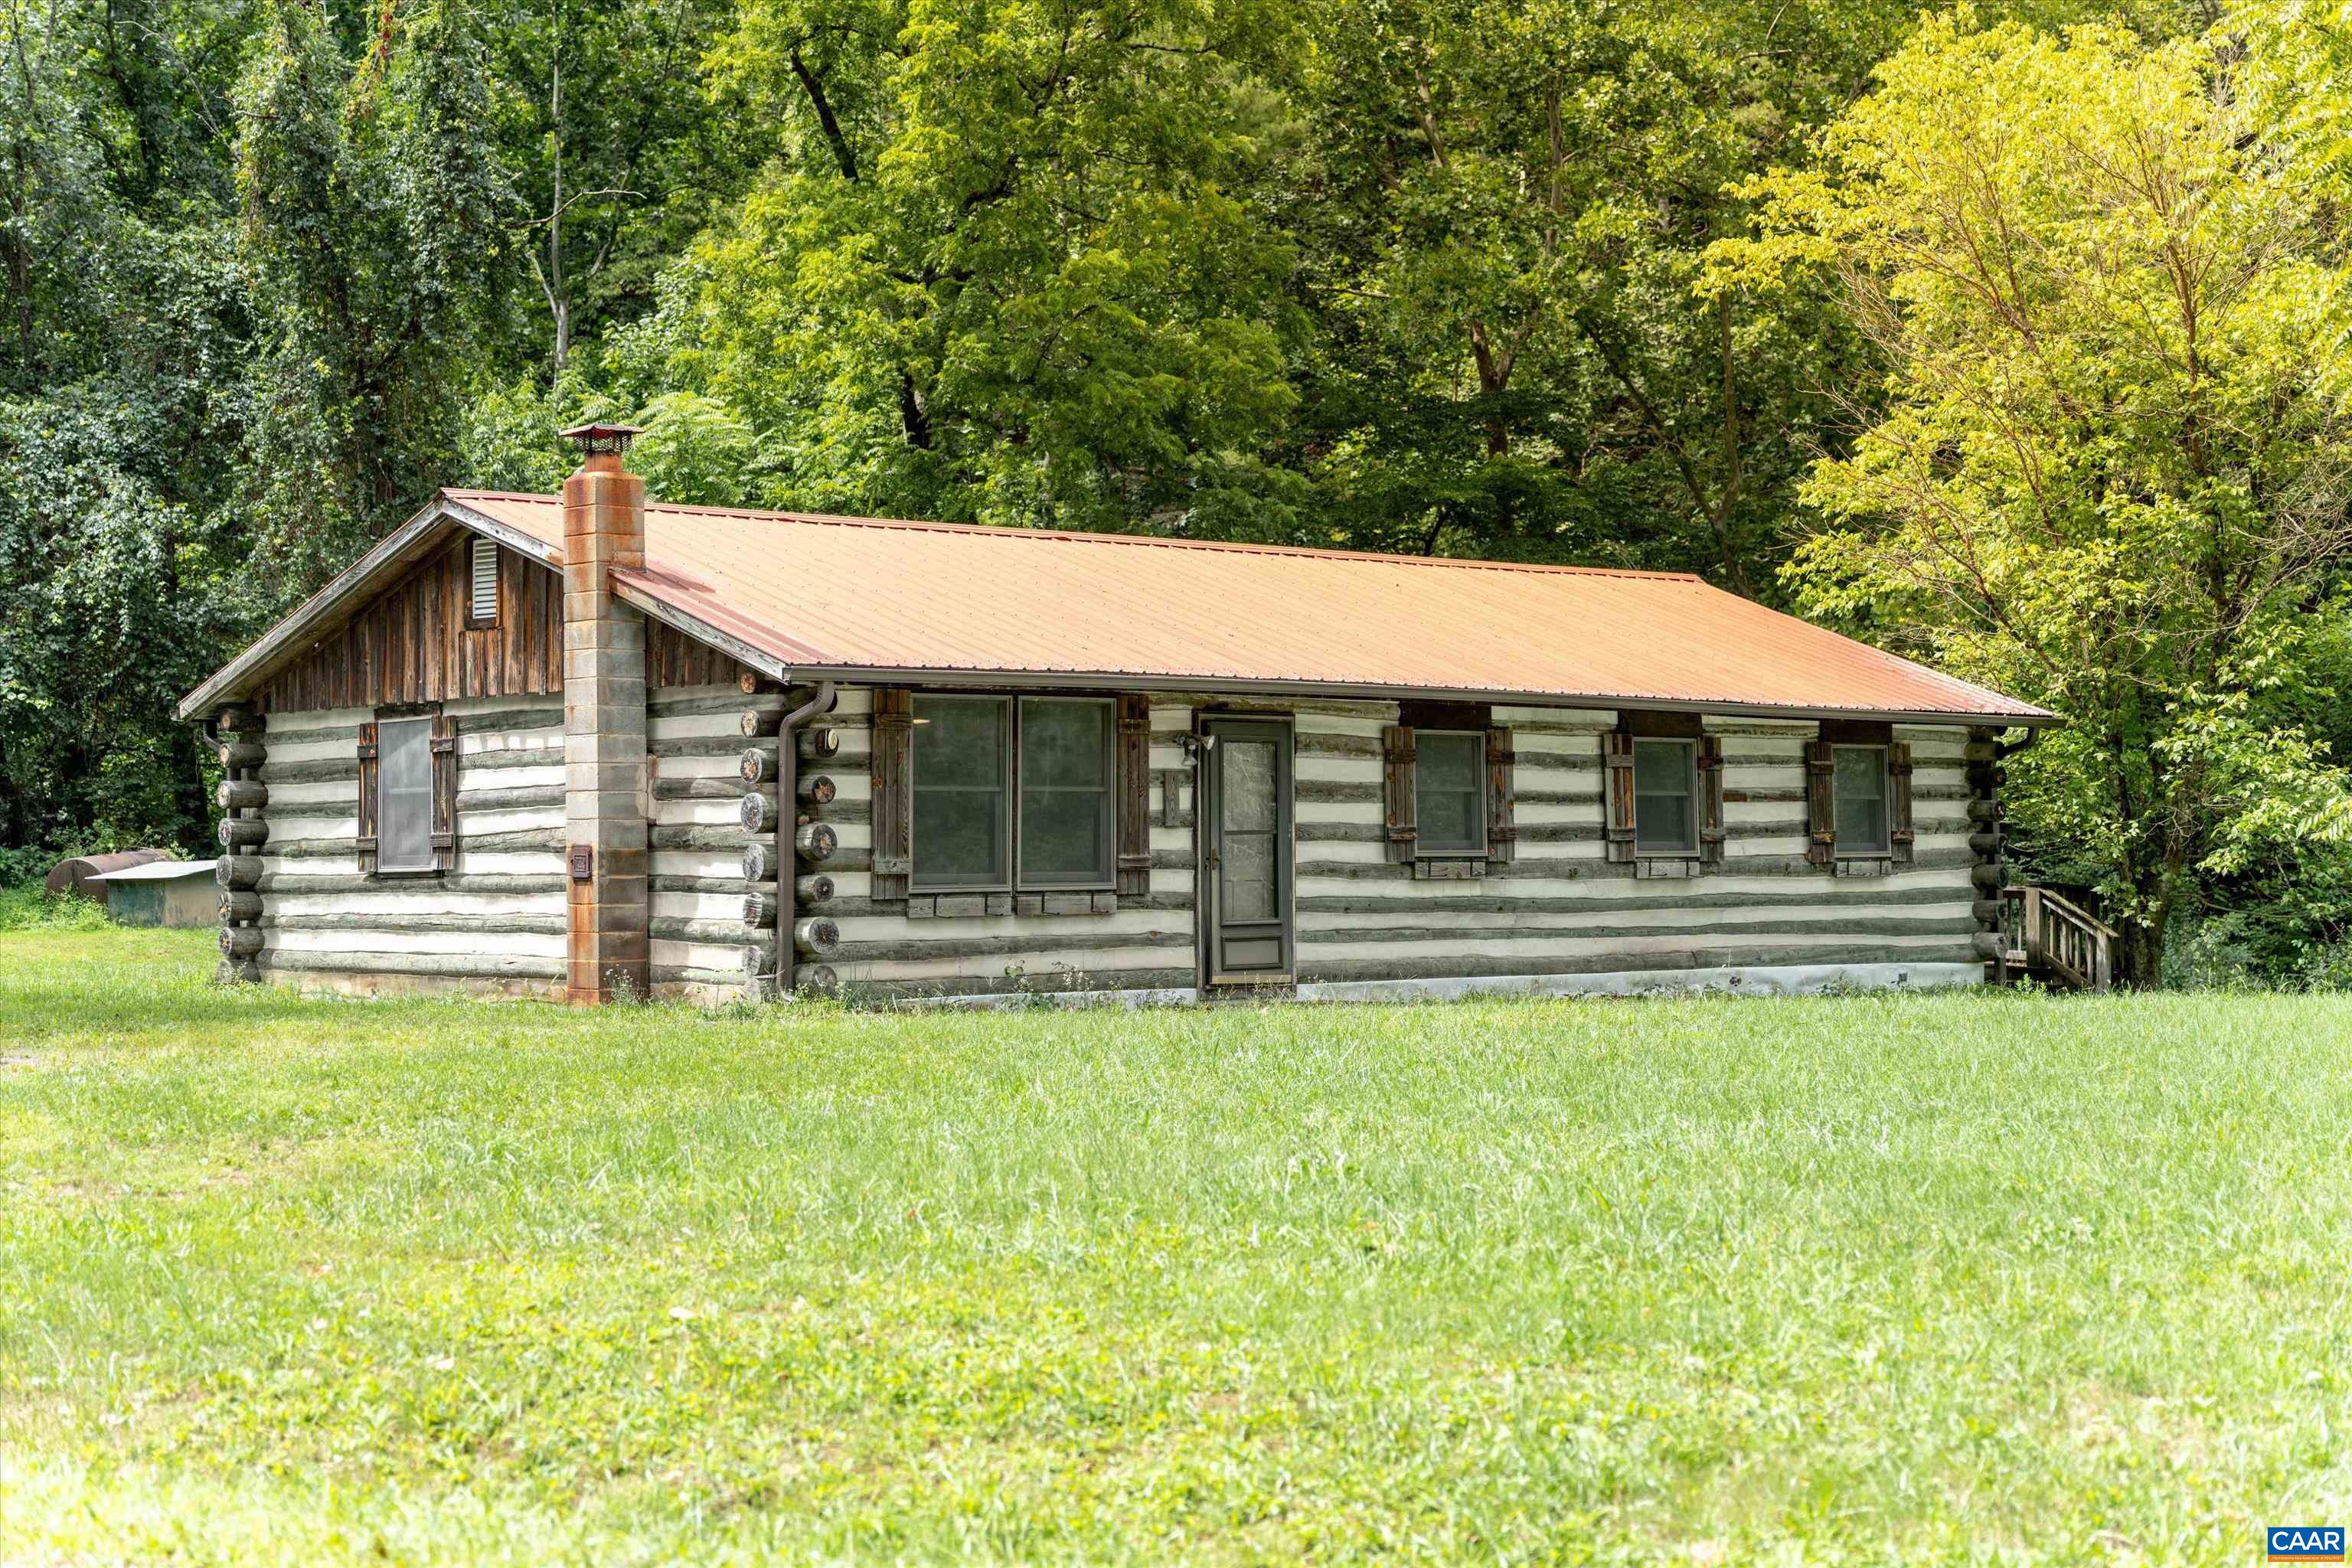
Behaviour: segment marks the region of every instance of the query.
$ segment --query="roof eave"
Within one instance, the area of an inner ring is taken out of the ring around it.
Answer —
[[[181,700],[175,711],[180,720],[192,721],[246,694],[307,647],[307,640],[331,628],[338,612],[384,575],[414,563],[446,526],[463,526],[557,571],[563,566],[561,550],[446,495],[438,495]]]
[[[2063,726],[2063,717],[2033,708],[1980,711],[1777,704],[1713,698],[1678,699],[1631,693],[1557,691],[1260,679],[1210,675],[1148,675],[1113,671],[896,668],[836,664],[786,664],[761,653],[755,666],[776,679],[802,682],[824,679],[873,684],[982,689],[1024,684],[1069,689],[1153,692],[1229,692],[1256,696],[1485,702],[1503,706],[1611,709],[1696,712],[1792,721],[1864,720],[1928,725],[2040,728]],[[708,636],[692,618],[675,612],[659,616],[682,629]]]

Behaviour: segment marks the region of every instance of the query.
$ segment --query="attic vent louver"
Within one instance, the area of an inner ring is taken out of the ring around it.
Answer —
[[[499,549],[493,541],[478,538],[472,542],[470,618],[478,625],[495,622],[498,610]]]

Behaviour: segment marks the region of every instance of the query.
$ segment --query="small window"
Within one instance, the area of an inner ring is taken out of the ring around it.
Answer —
[[[1417,853],[1426,856],[1477,856],[1486,850],[1486,738],[1483,732],[1422,731],[1413,734]]]
[[[919,697],[914,700],[910,755],[911,816],[911,886],[931,889],[1003,889],[1008,886],[1011,829],[1009,806],[1010,704],[1004,698]]]
[[[1642,854],[1689,854],[1697,850],[1696,743],[1686,740],[1643,740],[1634,743],[1635,847]]]
[[[1018,829],[1019,884],[1025,888],[1111,887],[1113,879],[1114,797],[1114,713],[1111,702],[1093,699],[1024,698],[1019,702],[1020,813]]]
[[[477,537],[471,544],[471,588],[469,621],[477,626],[494,625],[498,616],[499,599],[499,550],[495,542]]]
[[[1833,748],[1833,784],[1835,847],[1839,855],[1889,853],[1887,747],[1870,745],[1840,745]]]
[[[431,743],[433,721],[428,717],[381,721],[378,725],[377,870],[385,872],[434,870],[436,865],[432,841],[433,783]]]

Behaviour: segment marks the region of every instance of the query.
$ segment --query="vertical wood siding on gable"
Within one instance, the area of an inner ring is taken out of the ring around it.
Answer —
[[[735,658],[661,622],[647,619],[647,688],[688,688],[724,685],[740,694],[739,679],[753,672]]]
[[[557,693],[562,686],[562,619],[560,574],[517,552],[501,549],[497,625],[476,631],[466,626],[472,585],[470,534],[460,534],[368,602],[353,618],[268,681],[257,697],[262,710],[274,713]]]

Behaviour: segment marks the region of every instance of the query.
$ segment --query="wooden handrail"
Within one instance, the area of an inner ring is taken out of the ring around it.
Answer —
[[[2117,933],[2101,921],[2052,890],[2030,886],[2004,887],[2001,896],[2009,907],[2009,936],[2016,950],[2023,953],[2028,967],[2043,967],[2078,987],[2104,993],[2112,987],[2113,948]]]

